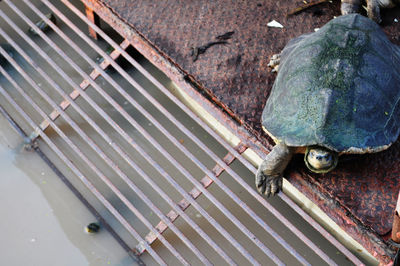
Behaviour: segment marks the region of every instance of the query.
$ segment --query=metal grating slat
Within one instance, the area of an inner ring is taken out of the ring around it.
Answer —
[[[0,16],[41,58],[61,76],[62,82],[49,75],[18,42],[0,26],[0,34],[51,88],[56,93],[65,99],[57,103],[18,62],[0,47],[0,53],[19,74],[23,79],[53,110],[48,114],[4,67],[0,66],[0,71],[3,76],[22,97],[41,117],[42,122],[35,122],[19,103],[12,97],[5,87],[0,84],[0,94],[20,115],[33,131],[29,138],[33,141],[39,136],[59,158],[91,192],[137,242],[131,248],[138,254],[148,253],[156,263],[163,265],[169,263],[152,247],[157,240],[180,264],[189,265],[187,251],[203,264],[210,265],[216,263],[204,252],[210,247],[226,264],[235,265],[238,255],[233,256],[232,249],[253,265],[259,265],[266,262],[255,254],[260,254],[279,265],[283,265],[285,259],[281,258],[230,209],[222,203],[208,188],[214,186],[223,192],[223,196],[275,241],[300,264],[311,265],[288,241],[274,230],[261,215],[257,212],[219,177],[224,173],[257,202],[276,217],[297,237],[329,265],[336,265],[335,261],[309,239],[251,187],[231,165],[234,161],[238,161],[252,173],[256,169],[241,154],[248,148],[239,143],[236,147],[232,147],[183,104],[162,84],[147,71],[126,50],[130,43],[126,40],[118,44],[96,25],[96,15],[88,8],[80,10],[68,0],[61,1],[69,11],[81,19],[89,30],[92,37],[100,36],[115,49],[109,55],[53,3],[47,0],[38,1],[56,15],[63,27],[46,18],[43,12],[29,0],[22,1],[34,14],[44,20],[54,32],[49,34],[42,32],[17,4],[9,0],[2,0],[22,22],[33,28],[44,43],[54,51],[56,55],[46,52],[32,37],[25,33],[13,19],[0,9]],[[227,151],[222,159],[147,90],[125,69],[115,61],[122,56],[126,60],[159,90],[161,94],[173,102]],[[188,191],[164,165],[143,147],[143,143],[133,137],[128,130],[112,118],[88,92],[89,89],[95,92],[133,128],[162,156],[162,160],[168,161],[193,189]],[[111,65],[124,82],[146,99],[146,103],[159,112],[203,153],[215,166],[211,169],[167,127],[124,87],[117,78],[106,70]],[[150,122],[162,136],[204,175],[200,180],[168,149],[141,123],[134,118],[115,98],[112,92],[116,93]],[[140,233],[110,202],[100,188],[96,186],[97,180],[101,181],[149,231]],[[356,264],[362,263],[300,209],[293,208]],[[156,223],[138,208],[121,189],[114,178],[122,180],[131,193],[138,196],[144,204],[159,219]],[[223,245],[202,226],[184,211],[190,206],[206,219],[206,225],[217,231],[232,248]],[[101,159],[101,163],[93,160],[79,144],[56,123],[58,118],[67,123],[91,151]],[[214,209],[223,215],[245,239],[240,239],[236,233],[231,231],[208,209],[198,202],[200,195],[211,202]],[[135,159],[132,151],[140,155],[144,162],[152,167],[162,181],[174,188],[174,195],[164,189]],[[77,42],[65,33],[67,27],[92,50],[104,58],[104,62],[96,63]],[[93,70],[89,73],[71,58],[62,46],[52,37],[60,38]],[[208,245],[207,249],[198,246],[182,227],[175,224],[179,217]],[[169,209],[165,210],[135,182],[139,179],[155,191]],[[46,132],[51,128],[66,143],[72,154],[64,153]],[[110,133],[76,100],[80,98],[116,133]],[[72,110],[95,131],[98,138],[92,137],[73,117]],[[62,58],[82,81],[78,82],[54,59],[55,55]],[[179,248],[166,231],[173,233],[186,248]],[[75,163],[75,159],[87,166],[88,170],[83,170]],[[102,166],[112,170],[112,177],[105,173]],[[286,203],[293,204],[284,194],[280,196]],[[100,79],[110,86],[110,90],[103,88]],[[63,83],[74,89],[68,94]],[[117,159],[110,151],[118,155],[122,160]],[[99,139],[108,145],[97,143]],[[90,179],[84,171],[90,171]],[[130,171],[137,173],[134,179]],[[87,19],[85,12],[91,16]],[[250,248],[245,243],[251,243]]]
[[[151,122],[155,124],[176,145],[185,152],[186,155],[196,162],[195,163],[202,166],[202,170],[211,176],[213,174],[191,154],[154,118],[130,96],[126,94],[120,86],[111,80],[110,83],[117,87],[119,92],[125,96],[129,101],[149,118]],[[222,211],[242,229],[246,231],[246,236],[253,241],[266,253],[277,262],[281,261],[277,257],[248,230],[225,208],[210,194],[203,190],[202,192],[208,195]],[[125,112],[121,109],[115,101],[108,97],[107,97],[111,104],[124,113],[124,117],[137,128],[140,129],[141,133],[151,140],[149,141],[158,147],[156,148],[166,154],[169,160],[174,162],[175,166],[179,164],[162,146],[158,144],[156,140],[149,135],[144,129]],[[220,226],[218,226],[218,230],[224,234],[232,244],[233,242],[240,252],[251,261],[256,261],[245,249]],[[142,87],[136,82],[123,70],[114,62],[112,64],[116,69],[125,74],[127,79],[136,87]],[[67,21],[69,26],[73,26],[72,22],[70,21],[64,16],[48,2],[44,1],[46,4],[50,5],[52,11],[66,21]],[[43,34],[39,32],[43,37],[52,47],[57,48],[56,44]],[[46,22],[51,26],[53,26],[55,31],[60,32],[51,21],[47,20]],[[101,91],[103,96],[107,95],[98,85],[91,84]],[[187,176],[191,175],[182,167],[178,168]],[[213,223],[217,224],[211,216],[207,215],[209,221],[213,221]],[[67,56],[58,48],[60,54],[65,57]],[[175,120],[176,123],[180,124],[181,128],[188,132],[179,122]],[[66,35],[61,33],[66,41],[69,39]],[[88,61],[92,61],[93,67],[98,68],[92,60],[88,59]],[[126,136],[131,144],[134,141],[127,136]],[[168,114],[168,110],[163,109],[164,114]],[[225,190],[228,190],[228,195],[232,195],[232,194],[225,186]],[[42,13],[41,18],[45,20],[47,19]],[[110,78],[108,74],[103,72],[105,77]],[[195,179],[192,176],[191,181],[196,183]],[[29,22],[31,27],[35,27],[33,23]],[[301,258],[293,249],[291,251]],[[154,161],[150,159],[152,164],[157,165]],[[201,185],[197,182],[197,186],[201,189]],[[86,40],[94,45],[96,45],[90,40]],[[108,59],[106,54],[101,54],[107,59]],[[35,6],[29,5],[34,10],[35,10]],[[13,6],[13,4],[6,1],[9,5]],[[75,45],[74,45],[77,50],[81,50]],[[95,108],[101,113],[100,108]],[[51,58],[47,58],[48,61],[52,61]],[[84,56],[83,51],[79,52]],[[107,122],[112,119],[107,118]],[[144,155],[144,150],[140,152]],[[173,117],[169,115],[170,120]],[[221,182],[218,184],[224,186]],[[145,89],[141,88],[144,93]],[[109,62],[113,62],[111,58]],[[102,72],[99,68],[98,71]],[[121,133],[125,135],[127,133]],[[40,12],[36,9],[39,14]],[[193,136],[196,139],[192,134],[189,135]]]
[[[93,185],[75,166],[47,136],[44,132],[40,132],[40,135],[47,144],[53,147],[54,152],[60,157],[63,161],[82,181],[89,189],[104,205],[108,209],[125,227],[136,239],[143,242],[141,237],[129,224],[111,204],[99,192]],[[6,91],[0,85],[0,93],[7,99],[32,127],[35,127],[35,123],[30,118],[18,105]],[[147,250],[154,258],[160,265],[166,265],[159,255],[149,246],[147,244]],[[2,74],[4,74],[4,68],[0,67]],[[4,51],[1,47],[0,50],[4,56]],[[16,88],[20,89],[18,85]]]
[[[80,94],[78,90],[75,90],[69,94],[69,97],[73,100],[77,99],[78,98]],[[87,89],[90,85],[89,80],[85,80],[79,85],[82,90],[83,90]],[[48,116],[54,121],[59,117],[60,113],[56,110],[55,110]],[[65,100],[59,104],[60,107],[64,110],[65,110],[69,107],[70,103],[69,101]],[[110,55],[110,57],[114,60],[116,60],[121,54],[116,50],[114,50]],[[90,76],[93,80],[97,80],[95,79],[100,76],[99,72],[95,70],[94,69],[90,75]],[[39,125],[40,129],[44,131],[48,126],[49,128],[49,123],[45,120]],[[103,61],[100,65],[101,69],[105,70],[106,68],[110,66],[110,62],[107,61]],[[35,133],[39,130],[37,128],[29,137],[32,141],[38,137],[38,133]],[[120,45],[122,49],[126,49],[129,45],[129,42],[125,39]]]
[[[149,138],[152,143],[156,144],[158,149],[164,151],[167,155],[167,152],[158,144],[156,140],[151,137],[145,130],[124,111],[122,109],[114,100],[107,96],[109,101],[118,109],[123,112],[125,117],[137,128],[142,132],[142,134]],[[133,148],[139,149],[139,152],[144,155],[146,154],[145,151],[139,148],[140,146],[134,143],[136,142],[124,132],[115,124],[110,117],[102,111],[100,107],[99,107],[89,98],[86,99],[94,106],[96,106],[97,111],[107,117],[106,120],[114,125],[128,141],[130,143],[135,147]],[[244,256],[248,257],[250,261],[256,261],[251,256],[236,240],[229,236],[229,234],[219,225],[219,231],[225,232],[223,233],[228,237],[231,242],[236,243],[236,245],[244,255]],[[129,96],[127,96],[132,103],[142,111],[149,117],[153,117],[149,113],[142,108],[136,101]],[[156,167],[158,164],[147,154],[146,159],[150,160],[151,164]],[[94,83],[93,85],[102,92],[102,95],[107,95],[98,85]],[[47,36],[42,36],[46,39],[48,39],[53,48],[57,45],[46,37]],[[158,166],[157,169],[161,173],[165,175],[166,174],[159,165]],[[213,243],[213,247],[217,249],[222,254],[224,254],[220,248]],[[118,86],[120,91],[124,91],[121,87],[114,82],[112,82],[117,88]],[[103,132],[98,126],[94,126],[98,132]],[[133,164],[133,168],[137,170],[141,168]],[[53,60],[45,55],[47,60],[51,62]],[[93,61],[89,59],[92,63],[94,67],[98,68]],[[157,124],[158,123],[154,118],[150,120]],[[124,175],[124,179],[129,183],[127,176]],[[111,139],[107,138],[107,142],[112,143]],[[119,153],[124,154],[119,148],[117,148]],[[59,52],[65,57],[66,55],[60,50]],[[211,216],[207,215],[210,220],[214,220]],[[34,27],[34,23],[30,22],[30,26]],[[109,77],[107,73],[102,72],[105,76]],[[173,184],[176,187],[180,186],[176,183]],[[148,177],[145,179],[150,182],[150,178]],[[82,96],[83,95],[87,97],[87,95],[82,92]],[[182,239],[185,239],[185,236],[181,236]],[[79,134],[84,134],[81,130]],[[162,194],[162,189],[158,191]],[[42,18],[45,19],[45,18],[42,13]],[[199,208],[201,208],[198,205],[194,204]],[[38,46],[34,48],[40,49]],[[58,68],[61,73],[63,71]],[[74,105],[74,103],[70,101],[71,104]],[[171,156],[168,158],[173,160]],[[29,6],[34,9],[34,6]],[[55,64],[54,66],[56,69],[57,67]],[[90,118],[85,117],[86,120]],[[130,160],[131,165],[132,164],[132,160]],[[152,186],[155,187],[153,182]],[[111,59],[110,62],[114,62]],[[119,65],[115,65],[116,68]],[[114,144],[112,148],[115,148]],[[169,180],[172,180],[171,176]],[[61,16],[58,12],[57,14]],[[52,21],[47,21],[50,23]],[[105,56],[107,54],[102,54]],[[165,133],[167,131],[164,129]],[[194,223],[191,224],[194,226]],[[163,219],[166,221],[167,219]],[[57,30],[56,28],[53,29]],[[127,158],[126,156],[123,157]],[[195,229],[199,230],[198,228]],[[180,168],[183,169],[183,167]],[[204,213],[204,211],[201,212]]]
[[[204,188],[206,189],[214,182],[207,176],[206,176],[200,181]],[[177,204],[183,211],[187,209],[191,204],[187,200],[183,199]],[[193,188],[189,193],[194,200],[198,198],[202,193],[197,188]],[[236,158],[229,153],[224,157],[224,162],[229,166]],[[146,235],[146,241],[150,244],[154,242],[158,238],[151,232]],[[213,172],[217,178],[223,173],[224,169],[217,165],[213,168]],[[180,216],[172,209],[167,215],[173,223],[176,219]],[[168,227],[165,223],[161,221],[156,227],[159,232],[163,233]],[[236,147],[240,152],[239,153],[243,153],[247,148],[241,144]],[[139,253],[143,253],[146,250],[142,246],[138,245],[137,250]]]
[[[138,253],[130,248],[119,236],[108,223],[100,214],[86,199],[75,187],[59,170],[50,160],[40,149],[39,147],[35,147],[35,150],[39,155],[46,163],[60,178],[63,182],[89,210],[101,223],[111,234],[117,241],[127,252],[132,259],[139,265],[145,265],[141,260]],[[24,138],[28,137],[26,134],[13,119],[1,105],[0,107],[0,112],[10,123],[18,133],[18,134]]]
[[[124,56],[131,63],[150,80],[168,97],[174,100],[181,109],[192,116],[193,119],[212,136],[221,143],[244,165],[254,174],[256,173],[257,169],[248,161],[234,150],[224,139],[213,131],[205,122],[200,119],[188,108],[183,104],[174,96],[158,81],[132,58],[127,54],[121,51]],[[332,243],[340,249],[351,261],[358,265],[362,262],[338,241],[334,238],[323,228],[317,223],[307,214],[302,210],[291,200],[284,194],[277,195],[282,199],[299,214],[311,224],[314,228],[320,232]],[[292,230],[293,229],[295,234],[312,246],[315,251],[325,258],[327,256],[304,235],[299,231],[285,218],[277,211],[263,198],[252,189],[246,188],[257,200],[278,217]],[[80,16],[81,19],[86,20],[90,28],[94,29],[97,33],[107,40],[115,49],[119,49],[114,42],[96,25],[85,19],[84,17]],[[77,15],[78,12],[68,1],[63,0]]]
[[[197,164],[201,166],[203,171],[209,175],[217,184],[223,188],[227,195],[234,198],[245,211],[251,211],[251,209],[246,207],[246,204],[240,201],[223,183],[219,182],[213,174],[193,156],[188,152],[182,144],[164,129],[162,125],[147,112],[142,108],[136,104],[133,104],[144,112],[146,117],[149,117],[152,122],[177,146],[191,159]],[[197,143],[201,143],[201,141],[190,132],[149,94],[120,67],[116,63],[111,64],[130,81],[132,85],[139,89],[151,103],[161,110],[174,124]],[[209,194],[204,190],[202,192],[208,194],[207,196],[213,199],[216,203],[230,219],[234,220],[242,230],[246,231],[246,236],[256,243],[261,249],[268,253],[269,256],[273,258],[275,257],[265,246],[232,215]],[[305,261],[294,249],[270,229],[259,217],[252,212],[251,217],[255,218],[259,222],[260,222],[265,229],[273,234],[276,239],[282,244],[294,255],[300,259],[304,264]],[[51,10],[65,21],[77,31],[79,31],[70,21],[53,6],[47,1],[43,1],[50,6]],[[209,149],[207,149],[205,145],[199,145],[206,153],[212,155],[214,160],[215,160],[222,166],[225,164]],[[238,180],[242,179],[228,167],[225,169]],[[119,91],[132,103],[135,102],[132,98],[128,96],[123,92]],[[96,45],[89,39],[83,35],[83,38],[94,46]],[[164,154],[168,154],[160,145],[156,145],[158,149],[163,151]],[[176,165],[180,164],[171,157],[168,158]],[[321,254],[324,253],[316,246],[313,248]],[[91,24],[90,25],[94,30],[98,29],[97,25]],[[190,175],[187,171],[181,168],[186,176]],[[239,245],[238,247],[241,252],[247,253]],[[132,61],[134,60],[127,55],[128,60]],[[155,144],[158,143],[153,139],[150,141]],[[151,75],[146,72],[146,77],[151,77]],[[106,53],[101,55],[108,59]],[[46,20],[50,25],[53,23],[49,20]],[[100,36],[107,38],[104,33]],[[139,68],[137,63],[133,64]],[[69,7],[74,8],[69,3]],[[44,15],[42,19],[47,19]],[[159,87],[163,87],[161,83]],[[330,259],[325,256],[328,261]],[[77,32],[81,35],[83,33]],[[223,231],[221,227],[219,230]],[[63,1],[67,3],[69,1]],[[125,53],[122,50],[121,53]]]
[[[51,125],[64,137],[71,147],[73,147],[79,153],[82,159],[96,172],[98,176],[106,182],[110,187],[137,216],[141,217],[142,221],[148,225],[153,232],[158,235],[157,231],[149,225],[147,221],[126,198],[125,199],[119,190],[115,188],[112,184],[91,162],[88,158],[86,158],[72,142],[68,140],[66,136],[53,124]],[[142,198],[146,198],[146,196],[130,181],[128,177],[119,170],[115,165],[115,163],[110,161],[106,156],[96,145],[71,119],[67,118],[69,122],[79,133],[82,136],[89,142],[90,142],[96,151],[102,155],[106,162],[113,166],[113,167],[130,186],[131,188],[140,193]],[[7,40],[11,42],[21,55],[23,55],[25,59],[34,65],[34,64],[25,52],[14,42],[9,37],[9,36],[0,30],[0,32]],[[21,72],[29,81],[32,86],[40,92],[50,102],[52,101],[23,71],[23,70],[19,68]],[[205,264],[208,260],[189,242],[185,236],[178,232],[182,240],[183,238],[195,251],[201,259]],[[163,241],[182,262],[186,262],[173,247],[161,236],[159,238]],[[2,54],[11,61],[14,67],[18,68],[15,61],[2,50]],[[156,209],[153,204],[153,210],[160,215],[166,223],[168,219],[163,216],[160,211]],[[36,67],[47,80],[51,80],[40,67]],[[65,113],[53,103],[52,105],[58,112],[66,117]],[[81,109],[75,105],[73,101],[69,99],[70,104],[74,105],[77,109]],[[8,18],[1,10],[0,13],[4,18]],[[89,122],[94,125],[94,122],[86,116]],[[170,224],[170,227],[178,231],[174,225]],[[137,170],[141,168],[135,165],[132,167]],[[95,126],[99,131],[105,134],[99,127]],[[51,82],[56,88],[57,86],[52,80]],[[11,78],[8,74],[6,78]],[[111,139],[106,139],[111,143]],[[16,87],[18,85],[14,82],[13,82]],[[41,108],[35,106],[38,110]],[[35,44],[34,47],[39,49]],[[149,200],[146,201],[151,205]],[[35,105],[32,101],[31,105]],[[24,33],[20,32],[23,36]],[[32,23],[31,26],[35,26]],[[50,62],[52,61],[49,57]]]

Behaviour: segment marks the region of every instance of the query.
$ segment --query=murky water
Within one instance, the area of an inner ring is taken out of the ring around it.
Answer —
[[[0,211],[1,215],[0,224],[2,235],[2,241],[0,241],[0,265],[131,265],[132,261],[127,254],[106,230],[101,230],[98,234],[92,235],[84,233],[84,228],[87,224],[96,220],[81,202],[67,188],[61,181],[36,153],[28,152],[22,149],[22,140],[4,118],[0,115],[0,167],[1,171],[0,180],[1,191],[0,196]]]

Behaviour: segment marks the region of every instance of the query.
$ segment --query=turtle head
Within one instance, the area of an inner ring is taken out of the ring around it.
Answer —
[[[307,147],[305,154],[304,161],[305,159],[305,163],[310,170],[316,173],[326,173],[330,171],[336,167],[338,160],[338,154],[335,152],[322,147],[316,146],[310,146],[312,147]]]

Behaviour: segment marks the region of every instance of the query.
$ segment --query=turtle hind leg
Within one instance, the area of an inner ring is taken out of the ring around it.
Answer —
[[[367,0],[367,9],[368,17],[378,23],[379,23],[383,20],[381,20],[380,12],[380,8],[390,8],[395,6],[395,4],[393,0]]]
[[[276,72],[278,71],[280,62],[281,54],[274,54],[271,58],[269,64],[268,62],[268,66],[272,68],[272,72]]]
[[[289,147],[283,143],[278,143],[273,149],[266,157],[265,159],[260,165],[257,171],[255,180],[256,186],[258,190],[261,194],[264,194],[268,197],[277,194],[282,188],[283,177],[282,175],[286,167],[290,161],[294,152],[294,149]]]
[[[341,14],[344,15],[354,13],[358,13],[361,6],[361,0],[342,0],[341,3]]]

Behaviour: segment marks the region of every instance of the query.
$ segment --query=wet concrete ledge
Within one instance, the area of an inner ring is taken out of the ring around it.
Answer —
[[[280,52],[289,40],[303,33],[312,32],[340,13],[338,1],[318,5],[294,16],[286,16],[290,11],[303,4],[303,1],[270,1],[230,1],[226,0],[212,1],[159,1],[155,2],[141,1],[81,0],[93,9],[107,22],[113,25],[118,32],[126,38],[148,59],[193,97],[209,99],[213,104],[206,101],[200,101],[202,105],[238,136],[261,156],[271,149],[273,142],[262,132],[260,122],[261,114],[275,78],[267,66],[270,56]],[[306,170],[301,157],[296,157],[290,165],[286,176],[292,184],[321,208],[329,217],[382,262],[388,262],[394,251],[386,242],[390,235],[392,216],[400,186],[400,143],[396,142],[392,147],[381,153],[358,156],[350,156],[331,173],[323,175],[315,175]],[[393,43],[400,44],[400,25],[394,21],[394,17],[400,19],[400,8],[383,11],[383,29]],[[221,41],[218,37],[228,32],[234,32],[226,42],[212,45],[196,58],[193,54],[193,48],[203,47],[211,43]],[[284,28],[270,28],[265,25],[272,20],[276,20],[282,24]]]

